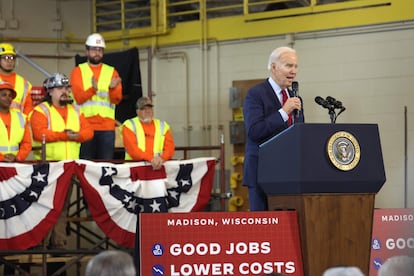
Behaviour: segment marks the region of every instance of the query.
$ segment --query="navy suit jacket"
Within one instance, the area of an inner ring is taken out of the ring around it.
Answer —
[[[282,107],[282,106],[267,78],[265,81],[256,85],[249,89],[244,100],[243,111],[246,134],[246,139],[244,163],[244,172],[243,181],[244,185],[253,187],[257,185],[257,176],[258,160],[259,144],[288,128],[288,124],[283,119],[278,110]],[[301,97],[302,109],[299,113],[299,117],[293,116],[294,123],[303,123],[304,121],[303,103]],[[289,91],[290,96],[293,96],[291,91]],[[275,152],[274,155],[279,154]]]

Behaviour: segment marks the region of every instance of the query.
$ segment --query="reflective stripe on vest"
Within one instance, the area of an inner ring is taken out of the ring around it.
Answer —
[[[25,116],[21,112],[14,110],[10,110],[11,116],[11,120],[10,124],[13,126],[10,130],[10,139],[2,139],[0,142],[5,143],[0,145],[0,152],[4,154],[11,153],[15,155],[18,153],[19,149],[20,142],[22,141],[24,135],[25,125]],[[7,129],[3,121],[0,118],[0,137],[9,137]]]
[[[91,99],[80,105],[82,111],[85,117],[89,117],[97,115],[100,115],[101,117],[113,119],[115,118],[115,105],[110,102],[109,95],[109,87],[112,77],[114,71],[114,67],[102,63],[102,66],[98,82],[97,84],[98,90],[94,96],[93,95]],[[83,88],[85,90],[89,90],[92,86],[91,80],[93,76],[93,73],[87,62],[78,65],[81,71],[82,76]]]
[[[57,132],[62,132],[66,129],[70,129],[78,133],[80,129],[80,110],[75,106],[71,105],[67,105],[67,119],[66,124],[61,116],[54,106],[49,105],[49,103],[43,102],[35,107],[35,110],[40,112],[46,116],[48,129]],[[75,141],[59,141],[55,142],[46,142],[46,160],[62,160],[79,159],[80,143]],[[35,159],[39,160],[41,155],[34,155]]]
[[[165,136],[166,133],[169,129],[169,125],[165,122],[157,119],[153,119],[155,127],[154,140],[153,150],[154,156],[159,156],[162,154],[164,146]],[[137,145],[140,150],[145,151],[146,147],[145,138],[145,134],[141,123],[138,117],[130,119],[125,122],[125,126],[131,129],[135,133]],[[132,160],[132,157],[126,152],[125,157],[126,160]]]

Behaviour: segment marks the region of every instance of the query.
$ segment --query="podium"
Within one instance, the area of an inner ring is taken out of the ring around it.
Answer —
[[[296,124],[259,145],[258,182],[267,195],[269,210],[296,210],[298,214],[304,271],[306,276],[320,276],[327,268],[335,266],[357,266],[368,276],[375,195],[386,181],[378,128],[377,124]]]

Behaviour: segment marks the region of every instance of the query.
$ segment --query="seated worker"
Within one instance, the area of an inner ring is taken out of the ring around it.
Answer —
[[[154,170],[157,170],[161,168],[164,162],[172,158],[174,154],[175,148],[173,137],[169,125],[164,121],[154,118],[153,105],[151,99],[144,97],[137,99],[136,108],[137,117],[125,121],[122,126],[122,131],[123,141],[126,152],[125,160],[146,161],[150,162]]]
[[[30,130],[26,120],[26,116],[18,110],[10,108],[13,100],[16,96],[16,92],[11,84],[6,82],[0,82],[0,162],[15,162],[24,161],[29,154],[32,148],[32,143]]]
[[[73,99],[69,96],[70,90],[69,79],[63,74],[57,73],[45,79],[43,85],[47,93],[41,103],[36,106],[30,116],[30,123],[34,141],[41,142],[44,138],[46,145],[46,160],[54,161],[65,160],[79,159],[80,143],[92,139],[93,135],[93,131],[90,127],[88,122],[80,112],[78,107],[73,105]],[[61,214],[51,233],[47,237],[45,241],[46,245],[50,248],[57,249],[64,249],[67,242],[66,231],[66,224],[67,210],[71,193],[71,188],[69,188],[64,206]]]

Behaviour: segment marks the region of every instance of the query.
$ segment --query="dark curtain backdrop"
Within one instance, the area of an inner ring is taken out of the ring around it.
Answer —
[[[137,48],[132,48],[128,50],[119,52],[105,53],[103,58],[103,62],[116,68],[122,80],[123,90],[123,98],[116,108],[116,119],[121,123],[128,119],[136,116],[135,105],[138,98],[142,96],[142,92],[141,77],[139,63],[139,53]],[[75,64],[76,66],[81,63],[86,62],[86,56],[75,55]]]

